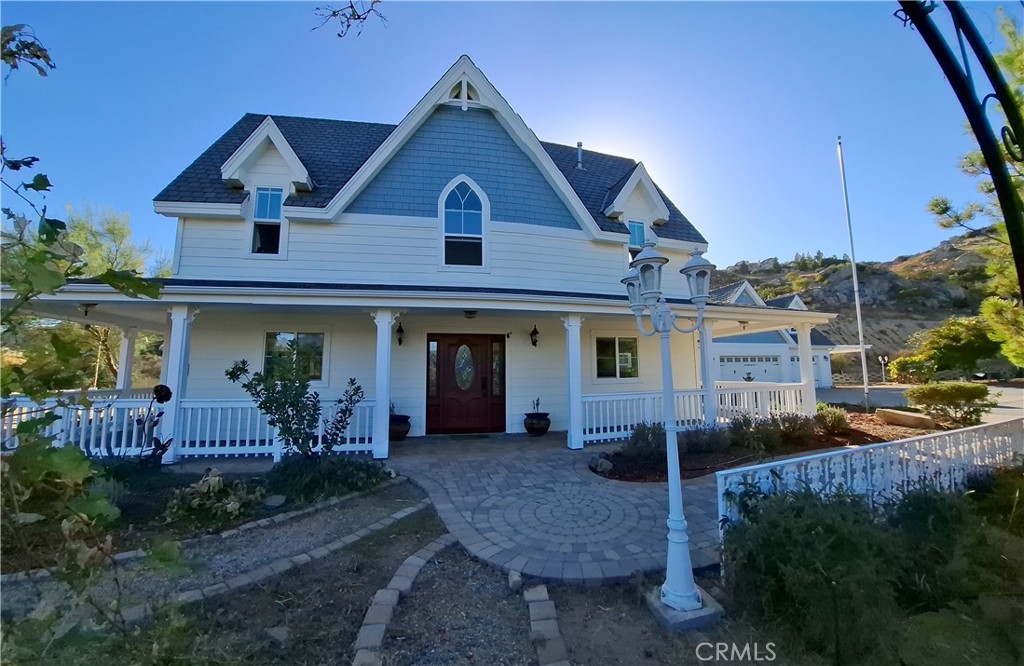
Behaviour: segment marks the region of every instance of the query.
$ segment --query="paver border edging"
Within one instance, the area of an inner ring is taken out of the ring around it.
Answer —
[[[378,653],[381,647],[398,602],[411,591],[413,583],[425,564],[441,551],[457,543],[456,539],[451,533],[446,533],[407,558],[398,568],[387,586],[378,590],[373,597],[352,647],[355,653],[352,662],[352,666],[381,666],[381,658]]]
[[[404,518],[428,507],[433,503],[428,497],[412,506],[393,513],[364,528],[328,544],[294,556],[282,558],[263,566],[207,587],[188,590],[178,593],[174,599],[163,600],[157,607],[175,603],[186,605],[212,599],[223,595],[243,592],[267,580],[292,569],[313,562],[379,531]],[[147,604],[127,607],[121,614],[126,627],[136,626],[153,618],[154,606]]]
[[[358,497],[409,481],[406,476],[396,476],[371,489],[353,492],[345,495],[328,498],[321,500],[301,509],[277,514],[264,518],[248,522],[228,530],[186,539],[179,542],[182,547],[205,541],[229,538],[243,532],[258,528],[269,527],[302,517],[318,511],[330,508]],[[0,574],[0,584],[19,581],[30,578],[47,578],[57,571],[58,567],[48,567],[4,574]],[[135,550],[119,552],[112,555],[109,564],[120,564],[142,558],[147,554],[144,549],[140,548]]]
[[[570,666],[566,644],[560,633],[554,601],[550,599],[545,583],[523,588],[523,599],[528,604],[530,619],[530,636],[536,650],[539,666]],[[522,583],[521,576],[517,576],[518,572],[512,571],[509,575],[510,588]]]

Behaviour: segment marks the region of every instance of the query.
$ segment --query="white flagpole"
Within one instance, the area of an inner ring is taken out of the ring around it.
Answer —
[[[865,411],[869,410],[869,389],[867,357],[864,338],[859,291],[859,282],[854,247],[854,241],[845,173],[841,136],[837,136],[837,144],[841,178],[850,245],[850,253],[858,334],[860,349],[863,380],[863,395]]]

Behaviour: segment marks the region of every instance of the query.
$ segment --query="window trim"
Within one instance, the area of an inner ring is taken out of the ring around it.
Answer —
[[[642,367],[640,362],[641,340],[640,336],[636,334],[618,332],[598,331],[592,331],[591,341],[592,380],[597,383],[613,383],[617,384],[628,383],[643,383]],[[616,377],[603,377],[598,375],[597,348],[597,342],[599,338],[613,338],[616,342],[616,359],[619,354],[619,339],[631,339],[636,341],[637,349],[637,377],[619,377],[619,366],[616,362]]]
[[[244,243],[244,257],[251,259],[278,261],[287,259],[288,249],[288,241],[290,234],[290,223],[283,213],[284,201],[290,194],[290,188],[273,185],[253,185],[249,188],[248,209],[245,220]],[[256,199],[258,190],[280,190],[282,195],[281,208],[281,217],[277,219],[256,218]],[[257,224],[277,224],[280,228],[277,254],[265,253],[258,253],[253,251],[254,236]]]
[[[490,201],[483,189],[471,178],[465,174],[460,174],[451,180],[442,190],[438,199],[438,231],[439,237],[438,244],[438,270],[446,272],[490,273],[489,257],[490,239]],[[445,264],[445,246],[448,235],[445,231],[445,203],[448,196],[463,181],[467,184],[479,198],[481,202],[481,265],[477,266],[452,264]]]
[[[266,346],[267,334],[272,333],[315,334],[322,334],[324,339],[321,363],[322,370],[320,379],[310,380],[310,387],[321,389],[329,387],[330,351],[331,328],[325,327],[312,327],[308,330],[304,330],[283,326],[275,328],[264,328],[261,339],[260,365],[259,372],[267,371],[266,364],[267,350]]]

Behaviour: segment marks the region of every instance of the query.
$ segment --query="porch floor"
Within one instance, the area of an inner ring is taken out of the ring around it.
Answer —
[[[512,569],[549,581],[594,585],[627,578],[635,572],[664,570],[667,556],[667,483],[632,483],[605,479],[590,472],[588,462],[596,452],[617,448],[617,444],[590,445],[580,452],[567,449],[565,432],[536,437],[502,434],[478,437],[433,437],[412,439],[393,444],[389,465],[424,488],[450,532],[474,556],[507,571]],[[683,496],[694,569],[719,564],[715,477],[711,475],[683,482]]]

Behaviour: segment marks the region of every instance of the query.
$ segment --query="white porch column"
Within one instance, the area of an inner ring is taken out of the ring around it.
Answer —
[[[568,315],[562,318],[566,333],[566,346],[568,389],[568,425],[567,444],[569,449],[583,449],[583,412],[582,389],[581,350],[581,326],[583,319],[581,315]]]
[[[804,414],[810,416],[816,413],[816,401],[813,364],[810,335],[811,324],[798,324],[797,329],[797,336],[799,360],[801,389]]]
[[[717,421],[717,396],[715,388],[713,361],[712,324],[709,320],[704,319],[699,330],[700,370],[704,401],[704,415],[705,425],[715,425]]]
[[[193,320],[199,310],[185,305],[173,305],[168,310],[170,317],[170,331],[164,342],[162,364],[165,370],[162,374],[165,383],[172,391],[172,399],[161,406],[164,413],[159,426],[161,440],[172,439],[171,445],[164,457],[165,462],[175,462],[180,443],[178,423],[179,409],[187,381],[190,328]]]
[[[122,330],[122,334],[119,352],[118,363],[118,370],[116,382],[116,389],[121,390],[127,390],[131,388],[136,343],[138,332],[137,328],[131,327]]]
[[[375,403],[372,434],[373,453],[374,459],[383,459],[389,456],[390,393],[392,328],[397,314],[389,309],[382,309],[371,313],[376,325],[376,347],[375,390],[374,395]]]

